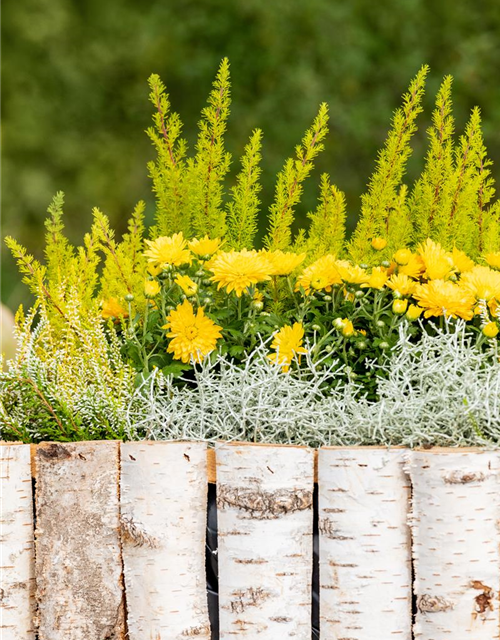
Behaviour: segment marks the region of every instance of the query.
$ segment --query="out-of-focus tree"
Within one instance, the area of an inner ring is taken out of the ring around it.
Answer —
[[[174,107],[185,121],[185,135],[192,146],[197,132],[196,123],[222,56],[230,57],[233,101],[227,136],[228,149],[239,158],[252,128],[263,128],[263,203],[271,203],[275,176],[314,115],[320,102],[329,102],[332,129],[316,171],[329,171],[334,182],[346,192],[348,219],[353,223],[359,210],[359,195],[363,192],[393,112],[405,87],[422,63],[430,63],[431,75],[414,156],[409,165],[410,178],[421,170],[432,101],[443,74],[453,74],[455,114],[459,128],[463,127],[469,111],[475,103],[482,108],[486,144],[494,161],[500,161],[500,86],[498,82],[500,14],[496,0],[474,3],[422,0],[402,0],[397,3],[374,3],[369,0],[354,0],[345,3],[328,0],[248,0],[239,4],[221,0],[181,0],[177,2],[117,0],[74,2],[67,0],[23,0],[5,5],[2,24],[3,142],[2,236],[10,232],[38,255],[37,239],[41,237],[45,209],[58,189],[66,191],[67,230],[72,239],[78,239],[90,222],[90,208],[97,204],[120,230],[136,201],[145,199],[150,220],[155,209],[145,163],[154,156],[144,131],[150,120],[147,79],[151,72],[159,73],[166,84]],[[10,255],[3,249],[3,298],[13,308],[25,295]],[[299,215],[304,219],[320,189],[313,179],[307,187]],[[239,163],[233,162],[233,176]]]

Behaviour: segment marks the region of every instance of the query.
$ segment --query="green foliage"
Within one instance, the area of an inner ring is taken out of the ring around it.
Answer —
[[[425,167],[413,190],[410,206],[413,225],[414,226],[413,239],[416,243],[424,241],[428,236],[439,241],[441,232],[446,229],[448,216],[449,203],[449,191],[453,176],[453,142],[454,124],[451,95],[452,77],[448,75],[444,79],[436,98],[436,103],[432,118],[432,127],[428,129],[429,145]]]
[[[389,211],[387,221],[387,227],[389,231],[387,238],[387,245],[384,254],[388,257],[392,257],[399,248],[407,246],[411,243],[413,227],[412,226],[409,207],[407,202],[408,198],[407,196],[408,190],[407,186],[402,184],[395,196],[392,207]]]
[[[487,151],[485,145],[481,142],[477,158],[478,163],[479,185],[476,210],[474,218],[476,232],[475,236],[477,240],[475,248],[475,255],[480,255],[484,252],[497,251],[500,247],[498,243],[499,238],[498,213],[498,202],[491,204],[495,194],[494,180],[491,174],[492,161],[487,156]]]
[[[498,200],[482,212],[484,213],[480,221],[481,234],[479,240],[479,249],[485,253],[500,251],[500,201]]]
[[[148,163],[149,173],[153,183],[153,190],[156,195],[156,224],[152,231],[153,235],[162,236],[177,232],[182,232],[186,235],[190,235],[190,221],[185,211],[185,185],[184,180],[185,158],[187,150],[187,144],[185,140],[180,138],[182,124],[177,113],[171,113],[169,98],[164,85],[157,74],[152,74],[149,79],[150,93],[150,100],[156,110],[153,116],[154,127],[148,127],[147,133],[157,152],[157,160]]]
[[[392,122],[392,126],[385,144],[378,157],[375,171],[368,186],[368,192],[363,195],[360,218],[349,246],[350,255],[356,261],[371,261],[371,256],[368,249],[372,238],[379,237],[387,239],[389,247],[395,243],[390,236],[406,235],[402,230],[398,220],[393,211],[400,198],[399,192],[407,161],[411,153],[410,140],[416,129],[415,121],[422,108],[422,102],[426,77],[430,68],[425,64],[409,86],[408,92],[403,95],[403,106],[396,111]]]
[[[28,254],[26,249],[17,242],[14,238],[7,236],[5,242],[16,261],[20,273],[23,274],[22,282],[27,285],[33,294],[37,295],[44,290],[44,283],[46,271],[46,267],[42,266],[39,261],[35,259],[33,255]]]
[[[46,232],[46,245],[45,254],[47,269],[47,279],[53,283],[54,289],[59,289],[64,286],[64,282],[67,277],[67,270],[68,264],[73,260],[73,250],[63,233],[64,227],[62,219],[63,214],[64,196],[63,192],[58,192],[54,197],[52,202],[48,209],[49,217],[45,220]]]
[[[331,185],[329,175],[324,173],[321,177],[320,197],[316,212],[308,214],[310,225],[308,235],[303,247],[308,252],[308,261],[312,261],[326,254],[340,255],[344,247],[346,208],[344,193],[338,189],[335,185]]]
[[[296,146],[296,159],[289,158],[278,175],[275,192],[275,199],[270,208],[268,234],[265,239],[265,246],[272,250],[285,250],[290,246],[292,238],[291,228],[294,220],[294,209],[300,201],[303,190],[303,183],[310,174],[313,168],[313,162],[316,157],[324,148],[323,141],[328,131],[328,106],[323,102],[312,125],[305,134],[301,145]]]
[[[223,206],[223,181],[229,169],[231,156],[224,148],[224,136],[226,129],[226,123],[229,115],[230,97],[229,62],[225,57],[220,66],[208,100],[208,106],[203,109],[202,118],[199,123],[199,133],[196,148],[197,153],[194,159],[189,159],[187,165],[187,179],[188,198],[187,213],[194,234],[200,237],[207,235],[211,237],[222,237],[226,231],[225,212]]]
[[[258,129],[253,132],[249,142],[245,148],[245,153],[242,158],[242,168],[237,177],[237,184],[231,189],[233,198],[228,204],[228,221],[227,238],[229,246],[237,250],[245,248],[251,248],[258,229],[258,216],[260,201],[258,195],[261,189],[259,179],[261,172],[260,168],[262,140],[262,131]]]
[[[450,185],[451,189],[451,203],[447,223],[444,227],[443,232],[442,245],[448,249],[456,245],[474,257],[476,256],[475,246],[477,239],[476,223],[474,213],[477,207],[478,196],[482,181],[481,175],[479,171],[480,163],[480,155],[483,148],[481,126],[481,120],[479,108],[475,107],[472,112],[470,119],[455,151],[455,166],[453,178]]]
[[[97,231],[100,242],[100,246],[105,256],[104,268],[100,282],[100,291],[103,298],[113,297],[119,300],[123,300],[125,296],[131,294],[134,298],[134,306],[144,307],[144,282],[146,263],[143,253],[144,219],[145,204],[141,201],[136,206],[128,223],[128,232],[124,234],[121,242],[117,243],[114,237],[114,232],[110,229],[108,218],[97,209],[94,210],[94,227]]]
[[[46,263],[46,272],[45,276],[46,290],[39,288],[37,295],[41,302],[50,301],[49,309],[64,309],[68,298],[72,297],[80,301],[81,311],[93,305],[93,298],[98,279],[98,273],[97,269],[100,259],[98,252],[98,243],[95,233],[85,233],[83,245],[75,249],[64,235],[63,211],[64,197],[63,192],[58,192],[48,209],[49,216],[46,221],[46,247],[45,251]],[[66,313],[60,313],[63,317]]]

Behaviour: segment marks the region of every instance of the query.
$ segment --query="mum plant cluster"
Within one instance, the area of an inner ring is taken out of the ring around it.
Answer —
[[[255,245],[261,206],[259,185],[262,131],[254,130],[241,158],[241,169],[228,192],[225,185],[232,158],[223,146],[230,105],[229,64],[223,59],[201,117],[195,153],[189,157],[179,116],[172,111],[165,87],[157,75],[149,77],[154,122],[147,132],[158,155],[148,166],[157,203],[154,225],[146,231],[143,201],[135,207],[122,240],[117,240],[105,214],[94,208],[92,226],[80,247],[73,247],[63,234],[63,195],[58,192],[49,208],[44,265],[10,237],[6,240],[36,301],[30,311],[17,313],[18,355],[1,377],[2,436],[24,440],[146,437],[246,438],[265,441],[304,442],[308,444],[394,442],[439,441],[439,433],[400,436],[391,419],[380,411],[382,399],[401,361],[412,357],[414,370],[429,359],[450,358],[450,348],[470,354],[457,360],[484,371],[497,377],[500,288],[500,208],[483,139],[479,109],[473,109],[463,134],[455,139],[450,76],[445,78],[437,94],[424,169],[412,187],[403,182],[429,68],[421,68],[402,99],[362,200],[358,223],[350,239],[345,236],[346,198],[326,174],[321,175],[317,208],[308,214],[309,226],[294,233],[294,213],[328,132],[328,109],[324,103],[298,146],[279,172],[262,248]],[[460,386],[463,426],[461,436],[446,434],[446,444],[495,440],[496,424],[485,429],[474,415],[479,409]],[[298,393],[286,403],[297,410],[283,429],[270,427],[273,409],[281,405],[285,388]],[[190,417],[193,432],[180,431],[171,406],[181,415],[194,406],[199,413]],[[314,404],[317,418],[306,437],[294,427]],[[413,390],[425,403],[425,373],[406,383],[408,399]],[[218,416],[217,403],[224,405],[229,394],[248,398],[238,409],[225,406],[225,417]],[[349,428],[359,416],[378,415],[379,427]],[[382,435],[381,424],[394,426]]]

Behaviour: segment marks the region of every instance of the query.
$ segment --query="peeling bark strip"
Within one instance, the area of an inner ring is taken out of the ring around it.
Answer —
[[[264,640],[275,640],[292,637],[296,640],[311,640],[312,523],[313,451],[305,448],[255,445],[224,445],[217,449],[217,471],[219,566],[220,640],[231,640],[236,636]]]
[[[37,598],[39,606],[39,640],[121,640],[125,637],[124,626],[123,595],[119,525],[119,501],[118,490],[119,468],[119,442],[86,442],[58,444],[42,444],[37,449],[36,528],[36,560]]]
[[[417,612],[414,630],[415,638],[426,640],[440,638],[482,640],[494,640],[499,638],[499,622],[498,597],[500,582],[499,572],[498,523],[500,508],[500,488],[497,475],[499,456],[498,452],[480,451],[462,451],[458,449],[451,452],[416,451],[411,453],[408,465],[413,485],[413,510],[412,517],[415,590],[417,597]]]
[[[205,548],[207,497],[207,456],[205,443],[168,442],[128,442],[121,445],[121,497],[123,554],[127,604],[128,631],[130,640],[169,640],[194,637],[210,639],[205,567]]]
[[[30,446],[21,444],[0,446],[0,589],[0,637],[4,640],[33,640],[35,636],[33,623],[35,610],[34,587],[33,517],[30,451]]]
[[[320,448],[318,463],[320,554],[320,625],[322,638],[340,638],[346,640],[386,640],[393,637],[402,640],[411,640],[411,558],[409,529],[407,523],[409,504],[409,481],[403,470],[404,450]]]

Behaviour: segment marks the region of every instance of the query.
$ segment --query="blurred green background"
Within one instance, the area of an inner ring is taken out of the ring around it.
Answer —
[[[321,100],[329,103],[332,129],[313,179],[308,182],[300,217],[315,205],[319,172],[327,170],[335,183],[346,192],[350,223],[354,223],[362,194],[400,96],[422,63],[431,64],[431,74],[414,155],[408,170],[410,180],[421,170],[433,98],[443,74],[454,74],[455,113],[460,131],[472,106],[479,103],[483,111],[485,135],[492,159],[500,162],[500,12],[497,0],[470,3],[447,0],[404,0],[387,4],[364,0],[246,0],[238,3],[225,0],[134,1],[130,0],[20,0],[4,4],[2,27],[3,126],[2,235],[13,234],[37,256],[43,255],[43,222],[47,205],[57,189],[65,191],[67,235],[78,242],[91,221],[91,207],[98,206],[109,215],[118,230],[123,230],[126,219],[137,200],[146,199],[150,219],[155,210],[145,163],[154,156],[143,130],[150,124],[147,79],[151,72],[159,73],[168,87],[174,109],[180,112],[185,125],[184,134],[192,144],[195,139],[198,119],[220,59],[227,55],[231,61],[233,103],[226,145],[233,154],[233,176],[249,132],[257,126],[264,129],[264,210],[272,200],[274,177],[312,119]],[[9,254],[2,248],[2,299],[12,308],[28,298]]]

